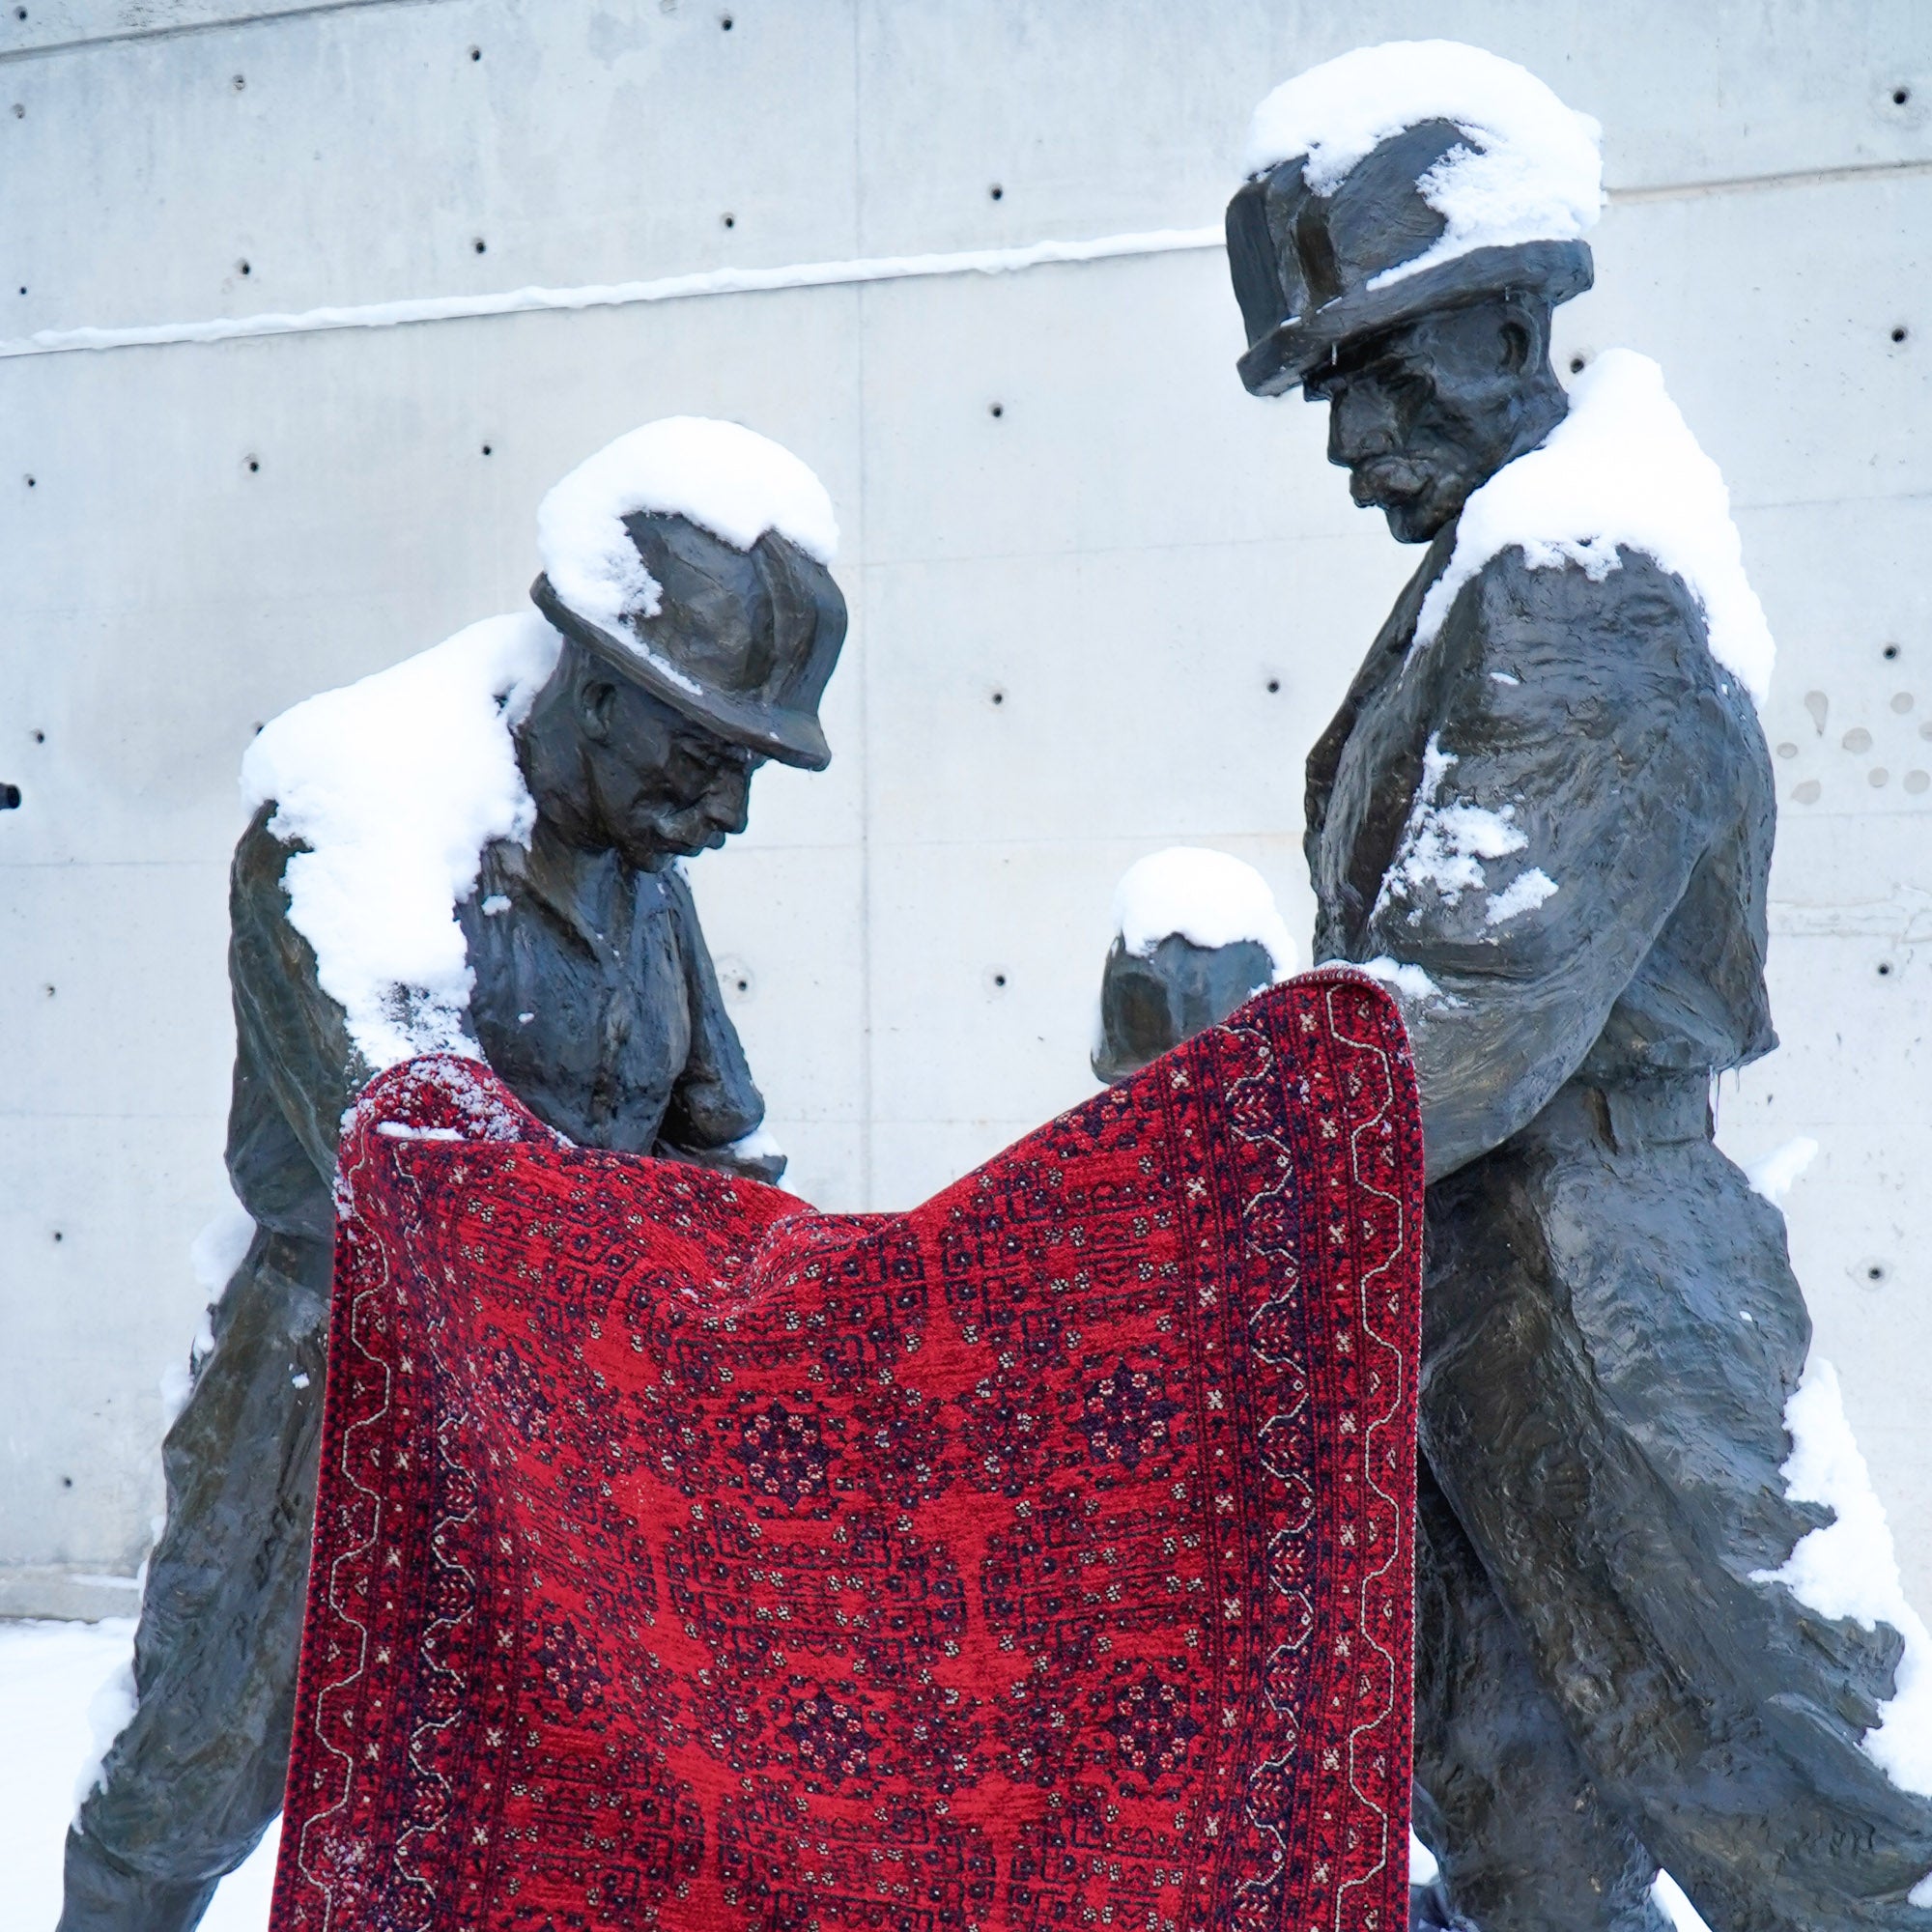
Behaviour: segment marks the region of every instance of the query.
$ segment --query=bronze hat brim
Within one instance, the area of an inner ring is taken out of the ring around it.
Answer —
[[[757,704],[683,680],[600,625],[582,616],[563,602],[544,573],[531,585],[530,598],[554,628],[593,653],[608,668],[690,720],[729,742],[786,764],[812,771],[825,770],[831,759],[831,750],[816,716],[800,710]]]
[[[1575,240],[1535,242],[1480,248],[1385,285],[1356,289],[1306,314],[1284,321],[1241,356],[1236,366],[1250,393],[1276,396],[1296,387],[1344,342],[1383,331],[1435,310],[1457,307],[1514,289],[1536,294],[1557,304],[1586,291],[1593,283],[1593,260],[1587,242]]]

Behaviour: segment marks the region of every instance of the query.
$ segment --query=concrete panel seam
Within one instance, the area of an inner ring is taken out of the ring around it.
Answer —
[[[556,289],[533,287],[493,295],[413,298],[381,303],[318,308],[302,312],[123,327],[43,330],[28,338],[0,341],[0,358],[325,332],[550,311],[572,311],[730,295],[978,273],[998,274],[1049,266],[1223,247],[1223,232],[1219,226],[1192,230],[1161,230],[1079,241],[1048,240],[1022,246],[792,265],[767,269],[724,269],[643,281]]]
[[[644,280],[557,288],[534,286],[492,294],[407,298],[378,303],[323,306],[307,310],[124,327],[85,327],[39,331],[29,337],[0,340],[0,359],[80,352],[178,346],[267,337],[387,327],[543,312],[565,312],[736,295],[962,275],[1022,272],[1032,269],[1222,248],[1225,235],[1219,226],[1133,232],[1085,240],[1048,240],[1009,246],[786,265],[761,269],[721,269]],[[1611,205],[1651,203],[1744,192],[1932,176],[1932,160],[1914,160],[1607,190]],[[437,4],[437,0],[345,0],[345,4]]]
[[[0,67],[70,53],[127,44],[176,40],[262,25],[271,25],[345,13],[449,4],[449,0],[313,0],[313,4],[277,10],[271,8],[225,16],[149,28],[131,27],[118,32],[85,35],[0,51]]]

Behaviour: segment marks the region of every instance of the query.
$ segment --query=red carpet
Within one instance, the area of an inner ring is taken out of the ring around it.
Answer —
[[[618,1928],[987,1932],[1009,1927],[1402,1932],[1406,1923],[1413,1463],[1422,1159],[1412,1077],[1394,1007],[1366,980],[1316,975],[1281,988],[905,1215],[821,1216],[786,1194],[699,1170],[565,1147],[474,1063],[429,1057],[374,1083],[342,1141],[341,1223],[316,1544],[273,1923],[277,1932]]]

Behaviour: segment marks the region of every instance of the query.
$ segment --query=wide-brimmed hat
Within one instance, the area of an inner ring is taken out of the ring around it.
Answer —
[[[564,602],[546,573],[534,581],[531,597],[550,622],[611,668],[693,722],[761,755],[810,770],[824,769],[832,755],[817,715],[818,703],[839,655],[848,622],[844,598],[826,567],[774,528],[744,550],[680,515],[639,511],[621,520],[656,592],[656,611],[639,605],[609,624],[587,616]]]
[[[1587,290],[1594,278],[1590,247],[1580,239],[1528,240],[1452,252],[1406,273],[1398,272],[1436,247],[1448,229],[1447,217],[1427,198],[1428,180],[1459,152],[1468,151],[1469,138],[1458,124],[1435,118],[1381,140],[1325,193],[1309,186],[1307,155],[1286,159],[1247,181],[1228,205],[1226,227],[1231,270],[1250,344],[1237,365],[1246,388],[1261,396],[1295,388],[1346,341],[1379,332],[1429,313],[1515,290],[1559,303]]]

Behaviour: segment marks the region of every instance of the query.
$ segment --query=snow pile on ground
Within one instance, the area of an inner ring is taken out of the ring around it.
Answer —
[[[1742,550],[1721,473],[1697,444],[1666,391],[1657,363],[1627,349],[1604,352],[1573,385],[1571,411],[1541,446],[1507,465],[1470,497],[1463,512],[1452,560],[1423,601],[1412,649],[1423,650],[1438,632],[1458,592],[1494,556],[1519,547],[1531,569],[1577,566],[1598,582],[1619,566],[1618,547],[1642,553],[1683,580],[1704,611],[1712,655],[1763,704],[1768,695],[1776,651],[1764,611],[1744,572]]]
[[[3,1923],[21,1932],[49,1932],[59,1918],[64,1839],[72,1812],[74,1770],[89,1755],[89,1703],[102,1678],[126,1671],[131,1653],[132,1620],[117,1619],[95,1624],[42,1622],[0,1623],[0,1870],[5,1872]],[[278,1832],[274,1827],[245,1865],[223,1884],[202,1924],[202,1932],[264,1932],[268,1920]]]
[[[453,908],[475,889],[482,848],[493,839],[528,838],[536,812],[517,764],[512,735],[554,668],[561,639],[532,611],[485,620],[387,670],[300,703],[264,727],[242,760],[242,790],[248,810],[275,801],[271,832],[309,848],[291,857],[284,874],[292,925],[315,948],[321,986],[345,1009],[351,1038],[373,1070],[432,1049],[475,1053],[462,1030],[473,978]]]
[[[1145,857],[1128,868],[1117,887],[1113,906],[1114,928],[1129,954],[1149,957],[1165,938],[1178,935],[1196,946],[1209,950],[1247,941],[1258,943],[1269,953],[1278,982],[1294,972],[1297,952],[1265,882],[1254,867],[1227,854],[1204,848],[1173,847]]]
[[[1357,49],[1308,71],[1276,89],[1255,111],[1248,138],[1245,171],[1251,178],[1293,157],[1308,156],[1303,178],[1315,193],[1327,196],[1378,143],[1425,122],[1443,121],[1457,125],[1469,143],[1455,148],[1419,183],[1425,199],[1448,224],[1442,236],[1423,253],[1373,278],[1370,287],[1382,286],[1480,248],[1536,241],[1578,239],[1597,221],[1603,203],[1599,123],[1567,107],[1548,87],[1520,66],[1473,46],[1437,40],[1393,43]]]
[[[737,423],[678,415],[652,422],[620,438],[578,467],[549,492],[538,511],[539,554],[552,586],[569,609],[622,637],[621,618],[635,610],[655,617],[661,608],[661,588],[649,575],[623,526],[623,518],[641,512],[682,516],[747,552],[769,530],[776,530],[823,564],[831,564],[839,537],[830,497],[811,469],[780,445]]]
[[[1432,734],[1425,748],[1423,774],[1396,859],[1385,876],[1376,910],[1395,896],[1413,898],[1428,889],[1451,906],[1458,904],[1463,892],[1488,893],[1484,862],[1502,859],[1526,847],[1527,836],[1514,824],[1514,807],[1505,805],[1499,811],[1461,801],[1439,802],[1442,783],[1458,758],[1440,746],[1438,734]],[[1496,925],[1536,908],[1559,889],[1540,867],[1528,867],[1490,899],[1485,909],[1486,924]],[[1420,906],[1409,917],[1419,919]]]
[[[1853,1619],[1869,1632],[1880,1621],[1889,1625],[1906,1640],[1892,1699],[1883,1707],[1880,1722],[1864,1736],[1863,1747],[1898,1787],[1932,1797],[1932,1634],[1904,1595],[1889,1522],[1845,1415],[1837,1374],[1830,1362],[1813,1355],[1787,1406],[1785,1421],[1795,1447],[1782,1471],[1790,1497],[1833,1509],[1835,1520],[1804,1536],[1780,1569],[1755,1573],[1753,1580],[1783,1584],[1804,1604],[1828,1619]],[[1932,1879],[1922,1889],[1932,1901]]]

